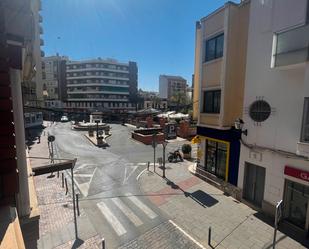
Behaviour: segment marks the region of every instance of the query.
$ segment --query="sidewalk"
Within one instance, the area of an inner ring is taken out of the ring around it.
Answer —
[[[73,210],[72,198],[69,193],[65,196],[65,188],[62,188],[61,172],[59,179],[56,172],[52,178],[50,174],[42,175],[34,177],[34,183],[38,198],[38,203],[40,211],[40,219],[37,227],[34,228],[26,227],[23,233],[27,235],[30,233],[29,229],[36,229],[39,238],[36,238],[25,236],[25,243],[28,248],[57,248],[61,249],[70,248],[74,245],[80,248],[101,248],[97,246],[101,243],[101,238],[97,234],[92,226],[85,213],[81,209],[81,215],[77,218],[79,240],[75,241]],[[42,133],[40,144],[36,141],[31,145],[29,153],[30,157],[48,157],[48,152],[47,137],[48,127]],[[32,167],[49,164],[49,159],[30,159],[31,165]]]
[[[140,184],[142,189],[149,199],[163,211],[167,213],[175,223],[199,242],[206,248],[229,249],[246,249],[250,248],[255,249],[272,249],[273,228],[264,216],[247,206],[226,195],[221,191],[189,173],[188,168],[192,163],[186,161],[182,163],[166,164],[167,169],[166,174],[167,179],[161,178],[162,170],[157,168],[156,173],[146,171],[139,179]],[[288,249],[307,248],[278,230],[276,249]],[[212,234],[211,247],[208,246],[208,230],[210,226],[212,229]]]

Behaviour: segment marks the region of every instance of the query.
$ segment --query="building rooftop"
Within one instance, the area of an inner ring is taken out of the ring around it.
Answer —
[[[160,77],[164,77],[169,79],[180,80],[186,81],[186,79],[185,79],[181,76],[166,75],[160,75]]]

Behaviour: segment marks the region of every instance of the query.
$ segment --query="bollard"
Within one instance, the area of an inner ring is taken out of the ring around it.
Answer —
[[[148,172],[149,171],[150,163],[148,160],[147,167]]]
[[[62,173],[62,188],[64,188],[64,173]]]
[[[57,178],[59,178],[59,171],[57,171]]]
[[[102,242],[102,249],[105,249],[105,239],[103,237]]]
[[[77,192],[76,197],[76,202],[77,212],[78,216],[80,216],[79,203],[79,195]]]
[[[65,195],[69,194],[68,193],[68,189],[67,180],[65,177],[65,188],[66,190]]]
[[[208,240],[208,245],[211,246],[211,227],[209,227]]]

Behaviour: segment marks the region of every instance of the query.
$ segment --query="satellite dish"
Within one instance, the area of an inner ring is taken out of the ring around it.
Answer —
[[[51,135],[48,136],[48,141],[51,142],[55,141],[55,136]]]

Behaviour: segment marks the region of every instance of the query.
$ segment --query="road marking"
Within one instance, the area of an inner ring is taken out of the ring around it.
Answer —
[[[140,177],[147,169],[145,169],[141,172],[140,172],[136,179],[138,181]]]
[[[90,178],[94,175],[92,174],[88,174],[78,173],[74,173],[74,177],[81,177],[86,178],[84,177]]]
[[[106,205],[104,202],[99,202],[101,203],[97,203],[97,205],[101,212],[104,216],[106,219],[110,224],[118,235],[119,236],[120,236],[126,233],[126,229],[123,226],[110,210]]]
[[[202,244],[197,241],[185,231],[175,223],[171,220],[168,221],[172,224],[179,230],[187,237],[192,241],[198,246],[203,249],[206,249]]]
[[[128,198],[129,199],[145,213],[149,218],[153,219],[157,217],[157,214],[155,213],[147,206],[136,197],[131,195],[133,194],[129,193],[127,194]]]
[[[133,213],[131,209],[130,209],[118,198],[113,198],[111,199],[114,203],[128,218],[137,226],[139,226],[143,224],[143,222]]]
[[[132,169],[130,173],[129,173],[127,177],[127,166],[125,169],[125,174],[123,184],[128,181],[128,180],[130,177],[138,167],[139,166],[133,166],[129,168]]]

